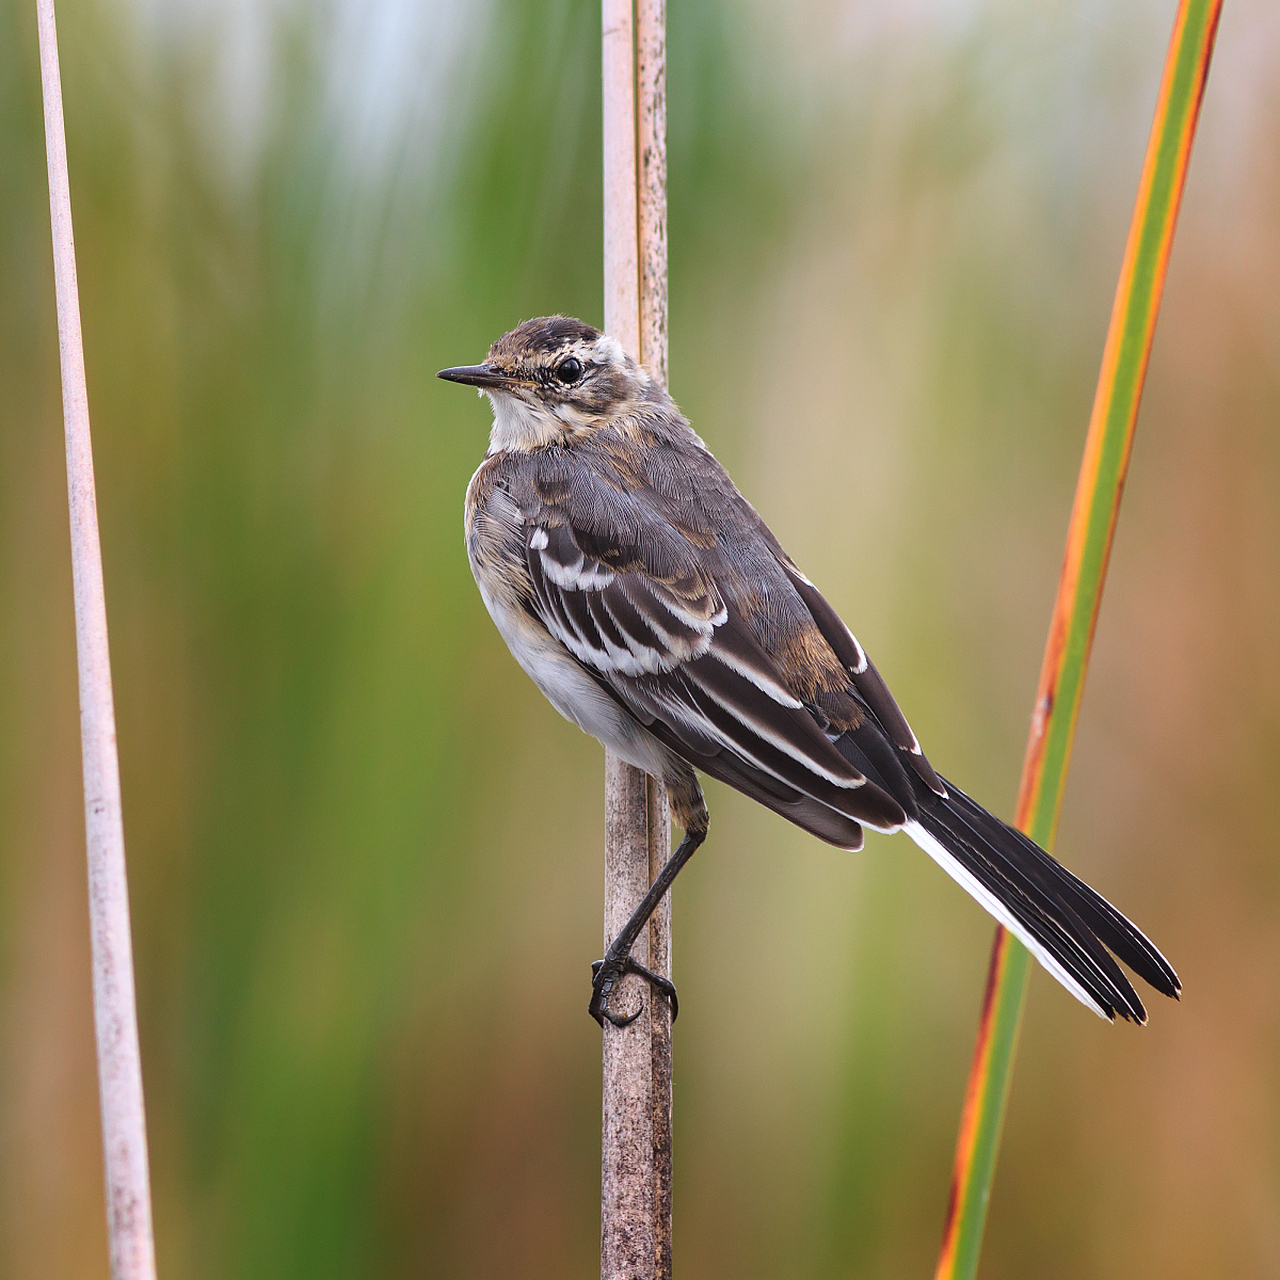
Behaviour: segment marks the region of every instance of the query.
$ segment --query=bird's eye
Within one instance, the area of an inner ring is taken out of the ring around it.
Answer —
[[[560,363],[555,371],[555,376],[562,382],[566,384],[576,383],[582,375],[583,370],[581,362],[576,357],[569,357]]]

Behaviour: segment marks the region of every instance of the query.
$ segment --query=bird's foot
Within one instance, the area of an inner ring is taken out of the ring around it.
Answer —
[[[643,1004],[632,1014],[623,1015],[612,1012],[608,1006],[620,978],[626,974],[634,974],[643,978],[668,998],[673,1023],[678,1015],[678,1001],[675,986],[670,980],[653,972],[629,955],[614,955],[611,950],[604,959],[593,963],[593,994],[589,1007],[590,1015],[603,1027],[606,1018],[615,1027],[625,1027],[634,1021],[643,1010]]]

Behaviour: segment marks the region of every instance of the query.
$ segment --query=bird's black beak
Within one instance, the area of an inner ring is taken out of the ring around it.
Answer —
[[[512,377],[497,370],[489,362],[477,365],[452,367],[439,371],[436,376],[443,379],[480,388],[503,389],[524,385],[524,380]]]

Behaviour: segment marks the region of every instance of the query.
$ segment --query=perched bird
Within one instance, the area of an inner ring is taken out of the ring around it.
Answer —
[[[630,958],[631,945],[681,868],[707,836],[709,815],[695,770],[726,782],[831,845],[858,851],[865,828],[905,833],[1026,946],[1073,995],[1104,1018],[1147,1021],[1143,1004],[1111,952],[1162,994],[1177,997],[1180,979],[1162,955],[1129,920],[1025,836],[993,816],[933,770],[888,688],[854,635],[787,553],[659,384],[613,339],[577,319],[557,316],[527,321],[494,342],[484,363],[442,370],[438,377],[479,388],[494,409],[489,450],[466,490],[465,521],[468,557],[485,605],[515,658],[560,713],[665,785],[684,837],[633,916],[595,967],[590,1013],[621,1026],[628,1020],[608,1008],[619,975],[638,972],[675,1002],[675,987]]]

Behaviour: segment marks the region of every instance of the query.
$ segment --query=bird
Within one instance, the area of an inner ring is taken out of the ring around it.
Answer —
[[[934,770],[888,687],[850,628],[789,555],[655,378],[614,338],[576,318],[559,315],[526,320],[494,342],[483,363],[442,369],[437,377],[477,388],[493,407],[489,446],[465,493],[465,536],[469,562],[484,604],[515,659],[560,714],[662,784],[683,837],[636,910],[593,968],[591,1015],[620,1027],[634,1019],[609,1008],[622,974],[639,974],[678,1008],[675,986],[631,957],[631,947],[654,909],[709,832],[709,813],[697,774],[719,779],[832,846],[857,852],[867,829],[905,833],[1023,945],[1070,993],[1104,1019],[1146,1023],[1146,1009],[1117,958],[1158,992],[1177,999],[1182,985],[1171,964],[1134,924],[1028,837],[994,816]]]

